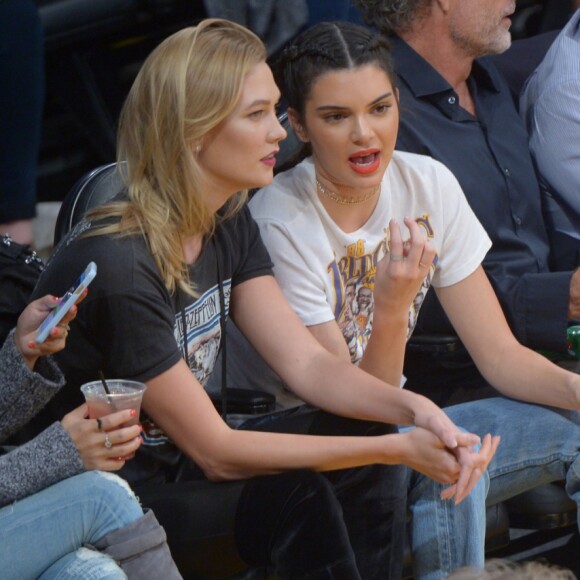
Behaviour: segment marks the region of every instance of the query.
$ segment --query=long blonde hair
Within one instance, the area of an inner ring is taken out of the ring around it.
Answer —
[[[128,188],[128,200],[108,204],[95,209],[89,215],[89,219],[119,218],[92,230],[90,235],[109,234],[123,236],[144,235],[167,288],[172,292],[178,287],[193,295],[182,249],[183,238],[198,234],[212,235],[218,219],[226,219],[239,210],[246,200],[248,191],[242,191],[228,201],[218,218],[209,211],[199,189],[201,170],[194,151],[205,135],[220,124],[234,109],[240,97],[244,78],[251,68],[266,59],[266,48],[257,36],[238,24],[223,19],[207,19],[195,27],[186,28],[165,39],[147,58],[135,80],[121,112],[118,136],[118,161],[126,162],[123,172]]]

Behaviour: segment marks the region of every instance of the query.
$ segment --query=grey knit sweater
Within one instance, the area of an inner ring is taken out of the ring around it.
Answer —
[[[60,423],[56,422],[26,444],[0,456],[0,507],[19,499],[26,497],[64,479],[84,471],[82,460],[74,444]],[[33,371],[29,370],[15,344],[12,330],[0,351],[0,443],[35,416],[58,391],[64,384],[64,377],[54,362],[48,357],[39,358]]]

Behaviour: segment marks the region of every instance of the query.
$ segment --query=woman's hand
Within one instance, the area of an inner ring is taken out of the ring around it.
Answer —
[[[442,493],[442,499],[449,499],[455,495],[456,504],[463,500],[471,491],[487,467],[494,455],[500,441],[499,437],[486,434],[478,452],[474,451],[473,446],[480,444],[480,439],[477,435],[461,431],[441,409],[425,397],[419,395],[414,406],[415,416],[415,425],[422,427],[436,435],[449,451],[453,453],[461,467],[461,471],[459,476],[452,487]]]
[[[410,467],[428,476],[438,482],[451,485],[441,492],[441,500],[447,500],[455,496],[455,503],[458,504],[469,495],[484,472],[496,451],[499,441],[499,437],[485,436],[479,451],[475,452],[471,447],[459,446],[453,451],[444,445],[441,440],[430,431],[418,427],[400,434],[409,439],[409,445],[404,458],[404,463]]]
[[[75,318],[78,309],[76,303],[51,332],[49,337],[42,344],[36,344],[35,339],[37,329],[57,304],[59,298],[47,295],[30,303],[22,312],[18,320],[14,338],[16,344],[28,367],[32,369],[38,357],[56,353],[64,348],[68,334],[68,325]],[[86,290],[77,303],[86,297]]]
[[[405,440],[404,451],[400,461],[411,468],[424,474],[442,484],[456,484],[461,472],[461,467],[455,455],[438,437],[428,430],[420,427],[416,427],[399,434]]]
[[[105,471],[116,471],[122,468],[126,461],[132,458],[142,442],[140,435],[141,429],[140,424],[126,427],[122,425],[135,417],[135,410],[123,410],[101,417],[99,421],[92,419],[88,419],[88,406],[84,404],[64,416],[61,423],[80,453],[85,469],[90,470],[97,469]],[[111,447],[106,446],[106,441],[110,441]]]
[[[500,442],[500,437],[486,434],[482,442],[481,447],[477,452],[471,447],[464,447],[458,446],[454,452],[457,459],[461,467],[461,473],[456,483],[443,491],[441,494],[441,499],[446,500],[455,496],[455,503],[458,504],[472,491],[480,477],[485,471],[494,456]]]
[[[391,220],[389,224],[390,236],[390,250],[377,264],[374,295],[375,311],[390,313],[403,313],[407,316],[408,311],[432,265],[436,253],[433,245],[427,241],[421,229],[413,219],[405,218],[404,222],[410,233],[409,239],[404,242],[402,238],[400,227],[396,220]]]

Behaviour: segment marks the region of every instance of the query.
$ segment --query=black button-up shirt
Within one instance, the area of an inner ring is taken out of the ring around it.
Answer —
[[[447,165],[458,179],[472,208],[491,238],[494,245],[482,263],[494,287],[512,330],[519,340],[530,347],[563,351],[565,346],[571,272],[548,272],[549,246],[542,215],[539,187],[529,151],[527,137],[506,83],[488,58],[476,61],[468,81],[477,112],[477,119],[461,107],[458,96],[449,84],[431,65],[399,38],[393,38],[393,46],[400,93],[401,121],[397,149],[430,155]],[[419,330],[446,332],[450,327],[433,296],[421,309]]]

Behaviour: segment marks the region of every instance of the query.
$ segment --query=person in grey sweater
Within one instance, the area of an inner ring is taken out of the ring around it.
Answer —
[[[140,426],[122,427],[135,412],[131,410],[118,411],[97,421],[89,419],[86,405],[81,405],[27,443],[13,449],[5,447],[0,458],[0,557],[3,579],[40,578],[181,578],[169,552],[164,531],[151,511],[144,512],[126,481],[108,472],[120,469],[140,446]],[[54,297],[46,296],[28,304],[0,350],[0,443],[35,416],[64,384],[64,377],[50,355],[64,348],[70,320],[77,314],[75,305],[42,345],[36,345],[33,339],[35,331],[56,303]]]

